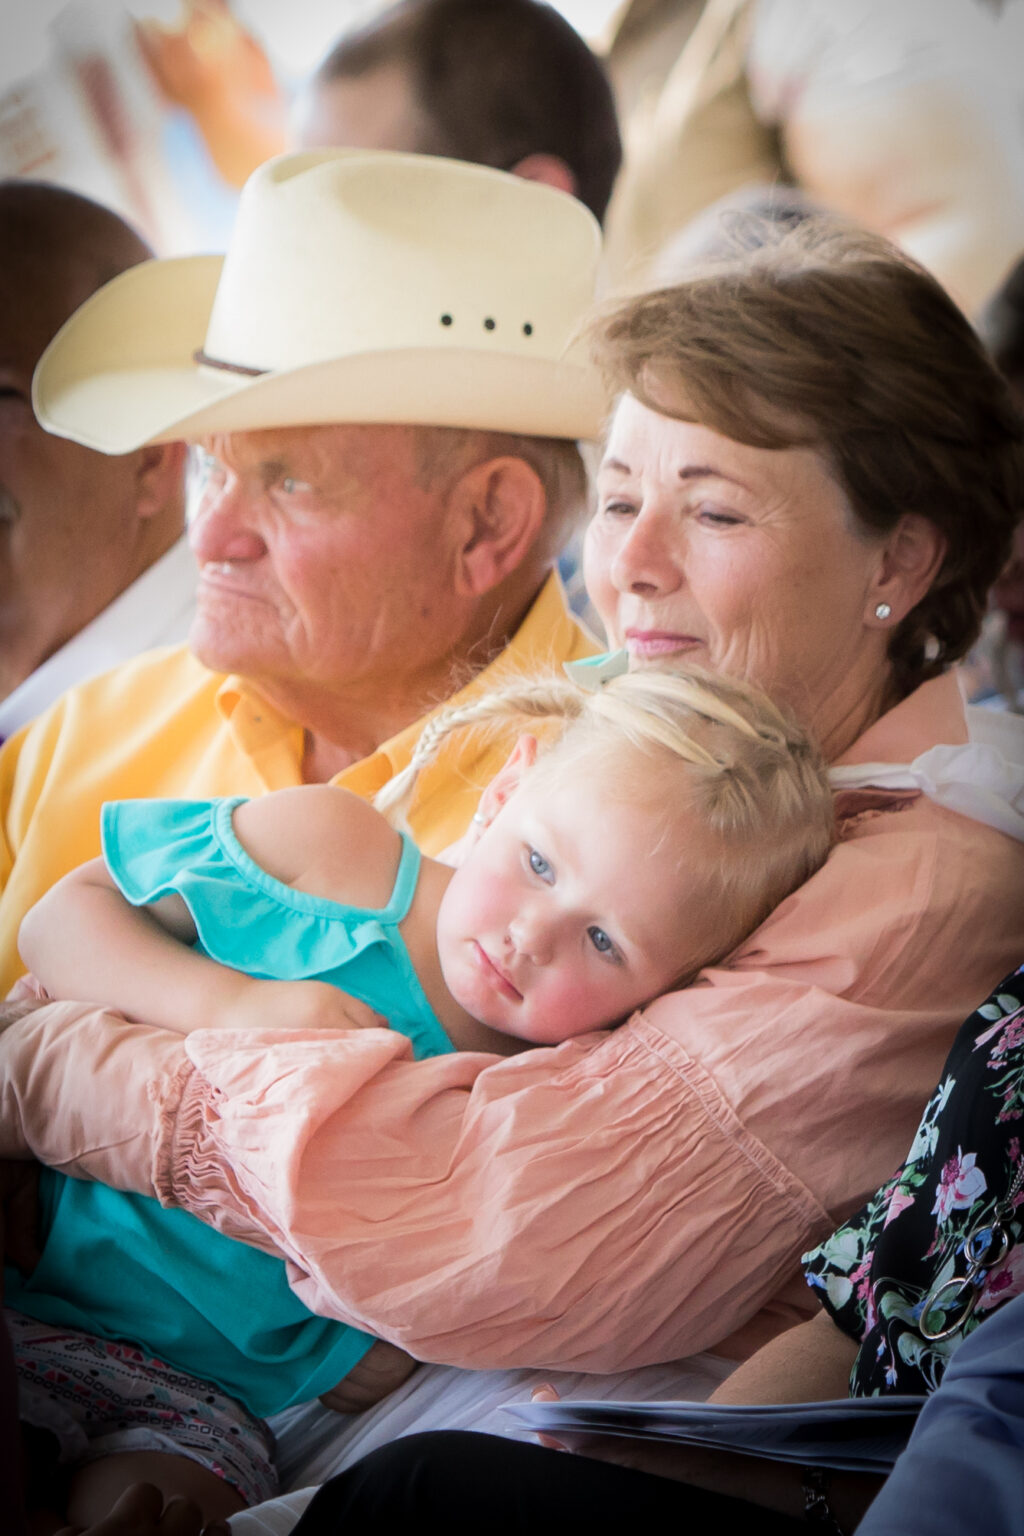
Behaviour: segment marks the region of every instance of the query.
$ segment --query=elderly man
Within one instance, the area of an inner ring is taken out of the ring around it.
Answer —
[[[485,687],[506,668],[557,664],[585,653],[589,643],[566,611],[551,566],[583,508],[586,482],[575,438],[595,432],[604,402],[591,371],[563,353],[591,299],[599,242],[596,223],[576,200],[495,172],[422,157],[325,150],[276,160],[255,175],[244,195],[229,256],[155,262],[126,273],[81,309],[38,367],[36,405],[51,428],[109,452],[161,452],[153,443],[184,436],[202,440],[202,480],[190,537],[201,570],[192,648],[138,661],[71,693],[0,758],[3,828],[0,915],[5,986],[18,977],[17,928],[24,911],[65,871],[97,853],[99,803],[115,795],[247,794],[329,778],[369,795],[408,762],[423,717],[473,675]],[[425,776],[409,817],[415,836],[428,851],[444,847],[465,830],[479,788],[500,762],[501,745],[477,738],[444,755]]]
[[[195,573],[183,536],[183,453],[178,445],[153,446],[113,458],[46,434],[34,418],[30,401],[31,375],[42,351],[72,311],[104,282],[151,256],[146,246],[117,215],[70,191],[31,182],[8,181],[0,184],[0,362],[4,396],[0,422],[0,741],[48,706],[65,688],[148,647],[184,639],[193,609]]]

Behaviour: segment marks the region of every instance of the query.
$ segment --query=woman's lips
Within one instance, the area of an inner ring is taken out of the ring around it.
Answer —
[[[496,963],[489,956],[477,941],[473,941],[474,952],[477,963],[484,975],[501,994],[514,1001],[522,1001],[522,995]]]
[[[698,647],[701,642],[693,636],[657,630],[653,631],[645,631],[630,629],[625,634],[626,646],[631,655],[642,659],[680,652]]]

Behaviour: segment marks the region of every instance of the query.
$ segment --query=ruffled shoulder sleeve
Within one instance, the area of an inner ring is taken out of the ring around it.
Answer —
[[[342,985],[358,997],[362,991],[351,974],[342,982],[339,970],[384,939],[380,919],[389,912],[363,912],[290,888],[259,867],[239,843],[232,826],[233,811],[243,801],[239,797],[206,801],[148,800],[116,802],[104,805],[101,821],[103,852],[112,876],[128,902],[141,907],[173,893],[182,897],[195,924],[201,948],[214,960],[257,976],[281,979],[320,979]]]
[[[210,874],[225,864],[216,833],[216,822],[230,826],[231,815],[242,798],[211,800],[138,799],[104,803],[101,812],[101,836],[103,856],[111,875],[126,899],[137,907],[150,904],[169,894],[184,894],[182,884],[201,871]]]

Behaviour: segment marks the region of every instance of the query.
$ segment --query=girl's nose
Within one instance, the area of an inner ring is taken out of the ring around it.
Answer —
[[[537,965],[543,965],[550,960],[552,948],[551,935],[548,925],[535,915],[528,913],[519,913],[509,925],[507,938],[511,948],[520,956]]]

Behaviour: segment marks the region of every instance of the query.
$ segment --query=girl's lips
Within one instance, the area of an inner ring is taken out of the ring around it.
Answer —
[[[503,995],[514,1001],[522,1001],[522,995],[505,974],[495,963],[477,941],[473,941],[474,952],[477,963],[484,974]]]
[[[627,630],[625,638],[627,648],[632,655],[643,658],[675,653],[697,647],[700,643],[696,637],[668,632]]]

